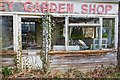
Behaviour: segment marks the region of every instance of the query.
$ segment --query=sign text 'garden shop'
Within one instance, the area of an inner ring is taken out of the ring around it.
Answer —
[[[19,2],[7,1],[2,2],[4,3],[0,3],[0,11],[7,12],[27,12],[42,13],[47,13],[45,12],[54,13],[66,13],[67,15],[67,13],[71,14],[69,13],[74,14],[72,13],[81,14],[117,14],[118,5],[116,4],[109,4],[105,3],[107,4],[101,3],[80,3],[69,1],[68,3],[67,1],[65,2],[66,1],[60,2],[62,1],[57,1],[41,2],[43,1],[35,2],[28,1],[24,2]]]

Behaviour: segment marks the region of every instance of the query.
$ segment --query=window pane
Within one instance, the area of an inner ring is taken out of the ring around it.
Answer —
[[[21,23],[22,31],[22,48],[25,50],[31,50],[35,49],[33,50],[41,49],[42,47],[42,27],[41,22],[40,24],[41,19],[37,19],[33,18],[35,19],[31,18],[22,18],[22,25]]]
[[[2,49],[12,50],[13,48],[13,17],[9,16],[2,16]]]

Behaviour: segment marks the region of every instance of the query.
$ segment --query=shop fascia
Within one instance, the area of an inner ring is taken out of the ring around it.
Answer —
[[[48,12],[53,13],[77,13],[81,14],[79,13],[84,14],[108,14],[112,12],[113,11],[115,10],[112,10],[117,8],[115,8],[116,6],[112,4],[107,4],[91,3],[83,3],[77,4],[74,2],[66,2],[68,1],[64,2],[66,1],[62,2],[57,1],[41,2],[34,2],[28,1],[20,3],[18,1],[17,4],[19,6],[15,6],[16,4],[16,2],[10,1],[12,2],[8,1],[3,2],[5,3],[0,3],[0,11],[6,12],[22,12],[20,11],[27,12],[42,13]],[[13,8],[15,7],[19,7],[16,10],[16,11],[14,11],[15,9]],[[20,5],[23,8],[19,8]]]

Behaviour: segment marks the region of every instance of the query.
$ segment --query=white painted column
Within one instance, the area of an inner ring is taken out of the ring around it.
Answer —
[[[13,17],[13,34],[14,40],[13,38],[14,42],[13,45],[14,43],[14,51],[17,52],[17,67],[20,69],[22,69],[22,41],[21,37],[22,39],[21,34],[22,36],[21,31],[21,18],[18,14],[14,14]]]
[[[48,22],[49,18],[48,14],[47,14],[41,19],[43,19],[42,22],[43,20],[42,26],[43,24],[43,50],[45,53],[45,57],[47,62],[48,61],[48,57],[49,45],[49,37],[48,39],[49,35],[49,31],[48,33],[49,29],[48,31],[49,27],[49,20]]]
[[[48,32],[49,41],[47,42],[49,42],[48,45],[49,46],[49,50],[51,50],[51,34],[52,36],[51,31],[51,16],[47,17],[49,18],[49,24],[48,29],[49,27]]]
[[[100,34],[99,39],[99,49],[102,49],[102,33],[103,21],[102,17],[98,18],[100,19],[100,29],[99,36]]]
[[[69,17],[67,15],[65,18],[65,49],[67,52],[68,48],[68,29]]]
[[[15,29],[16,23],[16,15],[14,13],[13,18],[13,48],[16,53],[16,27]]]
[[[118,46],[118,15],[115,19],[115,28],[114,32],[115,30],[114,35],[115,35],[114,38],[115,43],[114,44],[116,50]]]
[[[17,49],[18,43],[18,16],[19,15],[15,14],[13,16],[13,39],[14,51],[17,52],[17,51],[18,47]]]
[[[18,47],[22,49],[22,28],[21,30],[22,26],[21,28],[22,25],[21,18],[22,17],[18,16],[18,38],[19,36],[18,40],[19,42],[18,43]]]
[[[21,17],[20,16],[16,14],[16,27],[15,25],[16,31],[15,30],[16,34],[16,38],[15,36],[16,40],[16,45],[17,59],[17,67],[22,70],[22,40],[21,27]]]

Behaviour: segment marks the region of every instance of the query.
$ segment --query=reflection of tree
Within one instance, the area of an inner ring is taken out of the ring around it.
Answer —
[[[13,45],[13,30],[12,25],[13,27],[12,18],[13,17],[3,17],[2,20],[3,18],[2,29],[2,46],[3,48],[8,47],[12,45]]]
[[[35,33],[34,33],[30,31],[28,32],[27,33],[27,37],[26,35],[27,41],[28,42],[32,42],[36,41],[36,38]]]
[[[72,33],[71,34],[71,38],[74,39],[83,39],[83,32],[82,28],[78,27],[73,27]]]
[[[110,31],[110,28],[112,28],[112,36],[111,34],[113,40],[114,38],[114,29],[115,25],[114,27],[115,23],[115,20],[113,19],[108,19],[110,18],[106,19],[103,19],[103,27],[107,27]],[[104,33],[103,37],[107,35],[109,33],[104,34],[106,33]]]

